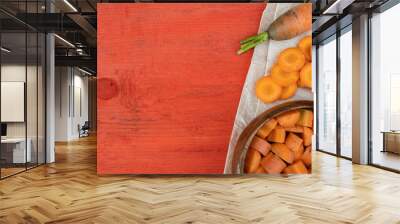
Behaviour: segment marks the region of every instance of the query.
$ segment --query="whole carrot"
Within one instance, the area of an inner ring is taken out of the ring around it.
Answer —
[[[273,22],[268,29],[268,30],[257,35],[248,38],[240,42],[241,46],[239,51],[236,53],[241,54],[253,48],[257,45],[269,39],[276,40],[287,40],[292,38],[311,29],[312,25],[311,19],[312,15],[312,3],[303,3],[286,12]]]

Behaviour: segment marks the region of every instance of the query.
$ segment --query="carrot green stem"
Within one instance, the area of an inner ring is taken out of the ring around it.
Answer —
[[[253,40],[258,38],[258,35],[253,35],[255,36],[252,36],[244,40],[240,41],[240,43],[241,45],[249,42]]]
[[[269,36],[267,32],[263,32],[257,35],[253,36],[241,41],[241,45],[240,49],[237,53],[237,54],[241,54],[244,53],[253,48],[257,45],[268,40]]]
[[[253,48],[257,45],[263,42],[262,40],[258,40],[256,41],[250,42],[241,46],[240,50],[236,53],[239,55],[242,54]]]

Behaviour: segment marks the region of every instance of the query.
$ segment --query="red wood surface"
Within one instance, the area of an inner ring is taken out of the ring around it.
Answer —
[[[227,150],[236,113],[245,78],[250,63],[252,52],[238,57],[235,53],[239,46],[239,41],[245,37],[257,32],[260,20],[265,4],[145,4],[98,4],[98,174],[216,174],[223,173]]]

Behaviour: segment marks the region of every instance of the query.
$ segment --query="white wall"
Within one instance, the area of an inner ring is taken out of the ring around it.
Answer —
[[[27,117],[27,121],[23,122],[6,122],[7,126],[7,138],[25,138],[25,134],[30,139],[33,162],[37,162],[35,158],[39,158],[39,163],[44,163],[44,154],[45,140],[44,136],[45,132],[44,127],[45,123],[44,118],[44,79],[43,81],[44,75],[41,66],[37,67],[29,64],[26,68],[25,64],[11,63],[1,65],[1,82],[11,82],[15,81],[19,82],[23,82],[27,84],[26,91],[27,91],[26,106],[23,110],[26,109]],[[11,108],[1,108],[1,110],[7,110]],[[37,157],[36,153],[40,155]],[[6,95],[1,97],[7,97]]]
[[[55,141],[67,141],[68,139],[69,126],[68,122],[69,112],[68,110],[69,106],[68,102],[69,98],[68,94],[68,90],[70,82],[69,72],[69,68],[65,67],[56,67],[55,70]]]
[[[79,138],[78,125],[83,125],[85,121],[88,121],[88,77],[75,68],[69,67],[56,67],[55,98],[55,141],[68,141]]]
[[[71,128],[72,126],[71,134],[74,138],[78,138],[79,136],[78,127],[77,129],[78,124],[83,125],[85,121],[88,121],[88,77],[84,77],[80,74],[83,74],[79,72],[77,76],[75,72],[74,79],[74,94],[73,99],[75,100],[74,104],[74,108],[72,108],[72,113]]]
[[[1,66],[1,81],[6,82],[12,81],[25,82],[26,70],[27,68],[27,74],[29,83],[28,83],[30,87],[32,86],[36,86],[36,82],[35,78],[31,77],[31,75],[36,76],[36,67],[32,66],[25,67],[25,65],[13,64],[6,64]],[[7,122],[7,137],[25,137],[25,122]],[[36,101],[36,88],[32,88],[27,88],[27,98],[28,96],[27,102],[28,112],[36,111],[37,102]],[[37,117],[36,113],[27,113],[28,122],[33,122],[36,124]],[[28,124],[28,128],[35,126],[32,124]],[[8,108],[2,108],[2,110],[6,110]],[[28,129],[28,138],[30,133]],[[36,126],[34,128],[36,131]]]
[[[25,69],[25,63],[24,65],[14,64],[7,64],[1,66],[1,81],[18,81],[25,82],[25,77],[26,73]],[[7,123],[7,137],[25,137],[25,126],[26,126],[24,122],[13,122],[11,123]],[[1,108],[2,110],[6,110],[6,108]],[[28,67],[28,70],[32,69]]]

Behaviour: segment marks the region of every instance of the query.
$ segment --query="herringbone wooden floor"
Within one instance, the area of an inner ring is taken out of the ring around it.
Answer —
[[[40,167],[10,178],[0,181],[0,223],[165,223],[308,223],[366,223],[377,224],[400,223],[400,175],[381,170],[373,167],[353,165],[348,161],[320,153],[314,153],[313,175],[284,177],[276,176],[244,176],[240,177],[208,176],[114,176],[100,177],[96,175],[96,153],[95,138],[91,137],[80,141],[57,145],[57,163]]]

